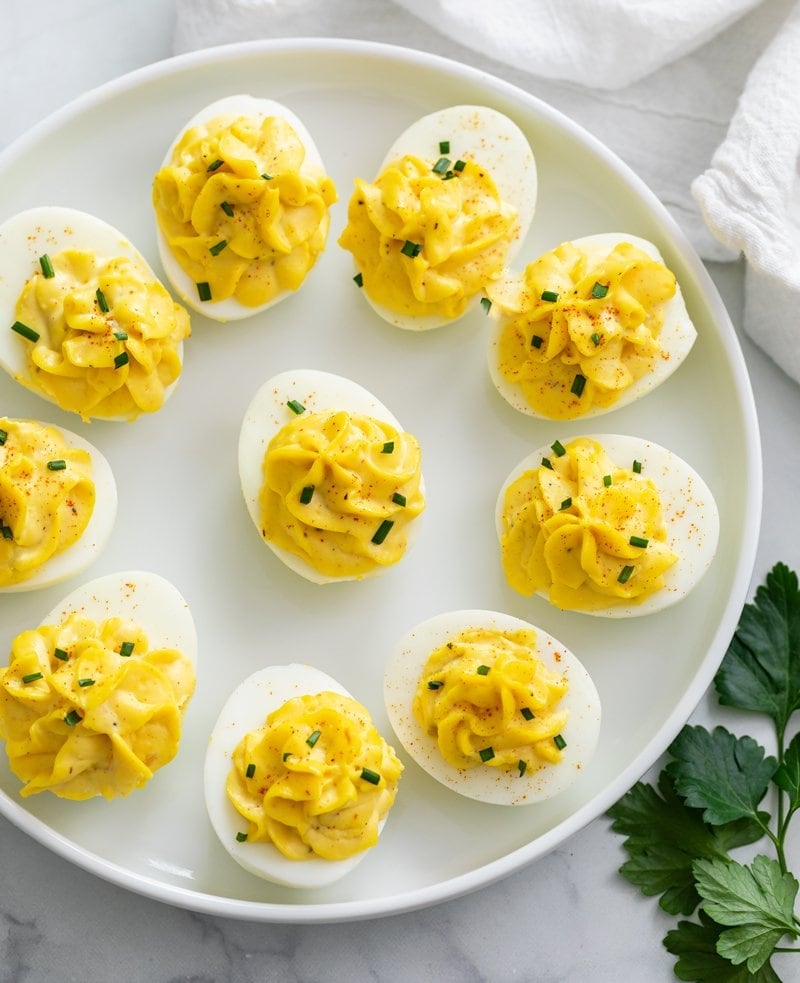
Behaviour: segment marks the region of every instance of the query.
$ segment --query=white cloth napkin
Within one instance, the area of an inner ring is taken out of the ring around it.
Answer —
[[[800,143],[800,0],[491,0],[246,0],[176,0],[175,52],[243,40],[296,36],[346,37],[381,41],[431,51],[492,72],[544,99],[600,138],[642,177],[673,215],[703,258],[710,260],[746,259],[745,331],[793,378],[800,382],[800,321],[794,312],[800,298],[800,205],[794,189]]]

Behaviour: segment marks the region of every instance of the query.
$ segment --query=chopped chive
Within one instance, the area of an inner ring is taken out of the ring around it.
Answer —
[[[625,565],[620,572],[618,576],[617,581],[621,584],[625,584],[630,578],[635,568],[631,565]]]
[[[531,340],[531,344],[533,348],[540,349],[543,343],[543,338],[538,335],[533,335]]]
[[[639,474],[642,472],[642,464],[639,460],[634,460],[632,464],[632,472]]]
[[[522,777],[525,773],[527,769],[527,764],[524,760],[520,759],[518,762],[519,777]]]
[[[630,545],[638,547],[645,548],[648,546],[649,541],[647,538],[636,536],[635,535],[630,537],[629,542]]]
[[[449,169],[451,162],[447,157],[441,156],[433,166],[432,171],[435,173],[442,175]]]
[[[609,285],[595,282],[592,288],[591,293],[592,297],[599,299],[604,298],[607,294],[609,289]]]
[[[60,648],[56,647],[54,650],[53,656],[61,661],[68,661],[69,657],[68,652]]]
[[[96,298],[101,311],[104,313],[108,313],[110,309],[107,299],[101,288],[98,287],[96,291]]]
[[[557,302],[559,295],[556,291],[546,290],[541,293],[541,300],[548,302]]]
[[[558,439],[551,446],[551,448],[558,457],[565,455],[566,451],[564,447]]]
[[[6,441],[8,436],[8,432],[6,430],[0,429],[0,446],[4,445]]]
[[[532,710],[526,707],[521,708],[521,713],[524,719],[528,721],[532,720],[535,716]]]
[[[22,677],[22,682],[26,684],[30,683],[43,678],[43,674],[40,672],[33,672]]]
[[[114,365],[115,369],[120,368],[129,363],[129,357],[128,352],[124,351],[115,356],[114,361]]]
[[[541,466],[542,466],[548,469],[553,470],[553,466],[549,458],[545,457],[542,457],[541,462]]]
[[[428,680],[427,687],[432,690],[437,690],[443,687],[444,683],[440,680]]]
[[[361,272],[358,272],[352,279],[359,288],[363,287],[363,276]]]
[[[371,784],[376,785],[380,784],[380,775],[374,771],[365,767],[362,770],[360,775],[361,779]]]
[[[595,332],[589,337],[595,346],[599,346],[601,341],[600,333]]]
[[[483,308],[485,313],[487,314],[490,312],[492,305],[492,301],[487,297],[481,297],[480,303]]]
[[[0,522],[0,533],[5,540],[11,540],[13,537],[13,531],[10,526],[6,526]]]
[[[223,201],[220,206],[224,213],[230,217],[234,216],[234,211],[233,206],[226,201]]]
[[[53,460],[47,462],[47,469],[51,471],[56,471],[65,470],[67,466],[65,460],[61,459]]]
[[[218,255],[228,246],[227,240],[223,239],[214,245],[209,248],[209,253],[214,256]]]
[[[248,834],[240,831],[236,833],[236,841],[241,843],[242,842],[246,842],[248,838]]]
[[[490,667],[484,664],[478,666],[476,670],[477,674],[483,676],[487,676],[490,671]]]
[[[395,446],[394,441],[388,441],[383,444],[382,448],[381,453],[388,454],[393,452]]]
[[[381,545],[386,538],[389,532],[394,524],[393,520],[384,519],[373,536],[371,542],[377,545]]]
[[[459,172],[463,171],[466,165],[465,161],[458,159],[453,166],[454,172]]]
[[[129,657],[132,655],[134,648],[134,642],[130,641],[126,641],[121,644],[119,652],[120,655],[124,657]]]
[[[199,299],[204,302],[211,300],[212,296],[210,285],[206,282],[198,282],[196,285],[198,293]]]
[[[566,747],[566,742],[561,734],[556,734],[553,739],[554,743],[559,750],[563,750],[564,747]]]
[[[579,398],[582,394],[586,383],[586,379],[582,374],[578,373],[574,377],[570,391]]]
[[[400,252],[404,255],[413,258],[417,256],[421,252],[422,248],[421,244],[406,240],[401,248]]]
[[[297,401],[298,400],[290,399],[286,404],[294,413],[298,415],[302,414],[305,410],[305,406]]]
[[[95,684],[95,680],[91,678],[83,678],[78,680],[78,686],[82,688],[93,686]]]
[[[53,278],[55,274],[50,257],[46,254],[40,256],[39,260],[42,272],[45,278]]]
[[[495,753],[492,747],[487,747],[480,750],[479,754],[481,761],[485,763],[491,760],[495,757]]]
[[[261,177],[265,180],[267,181],[272,180],[272,175],[269,174],[265,172],[261,173]]]
[[[407,501],[406,496],[405,496],[398,492],[395,492],[392,496],[392,502],[402,507],[406,507]]]
[[[309,485],[302,488],[300,495],[299,500],[301,504],[309,504],[312,499],[314,493],[315,487],[314,485]]]
[[[282,756],[282,761],[284,762],[291,756],[291,752],[284,752]]]
[[[40,337],[39,333],[22,322],[16,320],[11,327],[12,330],[29,340],[34,342],[38,341]]]
[[[81,716],[77,710],[73,709],[67,713],[63,719],[65,723],[69,726],[74,726],[82,720]]]
[[[211,173],[215,171],[223,165],[224,161],[220,159],[215,159],[207,168],[207,172]]]
[[[603,478],[603,482],[605,487],[610,487],[612,483],[612,477],[610,474],[606,474]]]
[[[117,331],[113,333],[116,340],[123,341],[128,339],[128,334],[124,331]]]
[[[439,154],[446,154],[450,153],[450,140],[439,141]]]
[[[565,510],[571,508],[572,504],[572,497],[567,497],[561,502],[560,509]]]
[[[451,180],[455,176],[455,172],[453,170],[449,170],[447,171],[446,171],[442,178],[443,182],[445,180]]]
[[[247,765],[246,772],[246,777],[251,778],[255,775],[255,764],[251,762]]]
[[[318,741],[321,735],[321,730],[314,730],[306,740],[306,744],[310,747],[313,748]]]

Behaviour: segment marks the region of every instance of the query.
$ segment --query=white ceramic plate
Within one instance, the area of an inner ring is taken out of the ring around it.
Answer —
[[[194,910],[272,922],[340,921],[412,909],[471,891],[536,859],[606,810],[654,762],[691,713],[709,684],[734,630],[752,573],[761,503],[759,442],[751,390],[734,332],[712,282],[677,227],[647,188],[605,148],[557,112],[518,89],[463,65],[394,47],[339,41],[280,41],[219,48],[156,64],[94,91],[36,127],[1,156],[2,220],[24,208],[53,202],[93,212],[125,232],[159,270],[150,200],[151,179],[179,127],[200,107],[229,93],[248,92],[283,101],[305,119],[339,188],[328,249],[299,294],[248,322],[219,325],[194,315],[182,382],[162,412],[131,425],[94,422],[85,431],[110,459],[119,486],[119,517],[110,545],[84,579],[121,569],[150,568],[173,581],[192,606],[200,639],[199,680],[178,758],[128,800],[69,803],[44,794],[24,802],[2,756],[0,764],[0,812],[43,844],[89,871],[142,894]],[[518,265],[565,238],[622,229],[656,242],[681,283],[700,336],[686,363],[654,394],[607,417],[609,429],[644,436],[674,450],[703,474],[718,501],[722,527],[720,551],[707,577],[685,602],[652,617],[605,623],[519,597],[504,584],[495,537],[493,508],[499,485],[512,466],[534,447],[579,433],[578,423],[555,426],[517,414],[495,393],[486,368],[487,321],[480,309],[458,325],[422,335],[392,329],[372,312],[352,282],[351,257],[336,245],[355,175],[372,176],[390,142],[415,118],[451,103],[486,103],[510,115],[526,131],[538,159],[540,185],[537,215]],[[604,702],[601,740],[591,767],[567,793],[535,807],[510,809],[466,800],[441,786],[410,761],[379,846],[340,883],[311,894],[273,886],[239,869],[216,840],[203,806],[202,773],[207,735],[229,691],[243,678],[266,664],[306,660],[332,675],[369,707],[383,733],[391,735],[381,701],[384,662],[395,643],[412,625],[454,607],[502,610],[539,625],[573,650],[590,670]],[[267,376],[300,365],[349,376],[375,393],[422,442],[428,503],[423,533],[401,565],[375,580],[319,587],[291,574],[257,538],[239,490],[236,454],[239,425],[249,400]],[[7,652],[15,633],[36,623],[75,582],[42,591],[0,597],[0,647]],[[0,410],[78,428],[81,423],[2,376]]]

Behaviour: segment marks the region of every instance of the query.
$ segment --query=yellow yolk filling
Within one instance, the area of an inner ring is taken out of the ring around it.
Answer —
[[[332,180],[323,174],[311,175],[303,169],[306,151],[296,132],[286,121],[274,116],[262,119],[219,117],[187,130],[174,149],[170,162],[155,175],[153,199],[158,224],[181,268],[197,284],[207,284],[211,302],[232,298],[248,308],[268,303],[283,291],[298,289],[325,246],[329,225],[329,207],[338,198]]]
[[[501,545],[503,569],[510,586],[525,596],[541,590],[548,593],[550,601],[559,608],[590,611],[622,604],[637,604],[664,587],[664,574],[678,559],[666,543],[667,533],[657,486],[645,475],[611,461],[600,444],[587,438],[578,438],[565,445],[563,455],[553,454],[540,466],[524,473],[507,488],[503,509]]]
[[[134,623],[112,617],[100,623],[73,613],[62,625],[49,625],[20,633],[13,641],[8,667],[0,669],[0,735],[5,740],[11,771],[25,783],[20,793],[26,797],[47,789],[61,798],[81,800],[100,795],[106,798],[124,796],[142,786],[177,754],[183,712],[195,688],[195,673],[191,661],[175,649],[150,650],[146,634]],[[124,653],[132,642],[131,655]]]
[[[357,178],[348,209],[348,223],[338,243],[352,253],[363,280],[363,288],[374,302],[395,312],[412,316],[435,315],[454,319],[463,313],[470,299],[502,273],[509,246],[518,230],[516,211],[502,200],[490,174],[478,164],[468,160],[462,170],[453,172],[449,179],[433,171],[430,163],[407,155],[384,169],[373,184]]]
[[[457,634],[429,656],[420,678],[413,702],[413,714],[426,733],[435,738],[442,757],[456,769],[469,769],[482,765],[523,774],[562,760],[564,743],[560,733],[567,722],[567,712],[557,706],[568,689],[566,676],[550,672],[536,653],[536,632],[530,629],[500,631],[484,628],[468,628]]]
[[[262,515],[262,535],[267,541],[304,559],[319,573],[333,577],[360,577],[380,567],[397,563],[406,551],[408,526],[424,509],[424,497],[421,488],[421,452],[415,437],[370,417],[339,411],[304,413],[284,426],[268,445],[263,464],[264,481],[259,499]]]
[[[90,521],[95,505],[95,488],[90,455],[85,451],[69,447],[57,428],[30,421],[0,418],[0,429],[5,435],[0,444],[0,587],[20,583],[33,576],[44,563],[79,540]]]
[[[599,262],[593,261],[579,247],[568,241],[529,264],[520,278],[513,278],[487,287],[487,295],[505,315],[497,346],[498,369],[505,380],[518,385],[528,404],[535,412],[552,419],[576,419],[593,407],[609,407],[635,382],[652,371],[661,359],[669,358],[658,343],[666,305],[676,292],[675,276],[663,265],[629,242],[617,245]]]
[[[231,803],[248,822],[247,842],[271,842],[288,859],[305,860],[315,856],[330,860],[342,860],[377,844],[380,825],[393,804],[403,766],[374,726],[366,709],[352,698],[328,691],[314,695],[292,698],[267,717],[263,726],[245,736],[235,750],[226,788]]]
[[[102,258],[89,251],[69,250],[50,256],[54,275],[48,278],[37,272],[28,280],[16,305],[16,319],[39,335],[38,340],[20,342],[29,346],[27,375],[17,378],[22,384],[51,398],[63,409],[81,414],[82,419],[136,416],[158,410],[165,401],[165,390],[179,378],[181,367],[180,343],[191,333],[187,312],[173,301],[163,286],[141,265],[126,257]]]

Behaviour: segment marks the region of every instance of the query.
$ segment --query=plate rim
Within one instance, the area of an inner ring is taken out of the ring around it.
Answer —
[[[742,531],[742,548],[728,600],[708,650],[720,650],[719,662],[705,658],[686,691],[653,737],[609,786],[552,828],[517,849],[469,871],[432,884],[379,898],[291,904],[245,900],[196,891],[141,874],[89,851],[27,811],[0,789],[0,812],[18,828],[67,861],[126,890],[187,910],[245,920],[273,923],[319,924],[363,920],[416,910],[451,900],[492,884],[541,858],[600,816],[652,766],[691,715],[711,683],[733,633],[748,594],[755,564],[763,506],[763,474],[757,408],[741,345],[717,288],[685,233],[643,179],[591,132],[533,93],[484,70],[446,56],[397,44],[356,39],[301,36],[236,42],[174,55],[123,74],[88,90],[43,118],[0,151],[0,171],[53,131],[92,108],[154,81],[170,78],[201,65],[217,64],[246,57],[263,57],[290,52],[365,55],[418,65],[452,76],[466,78],[516,102],[527,104],[535,113],[588,147],[638,192],[649,209],[654,212],[701,289],[726,344],[729,366],[739,392],[744,424],[746,471],[745,514],[738,519],[752,528]]]

